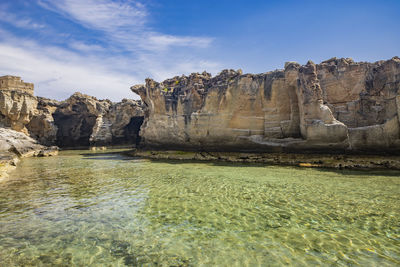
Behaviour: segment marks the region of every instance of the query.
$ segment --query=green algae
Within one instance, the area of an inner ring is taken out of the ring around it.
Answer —
[[[127,157],[113,152],[64,151],[57,157],[24,159],[6,182],[0,183],[0,262],[6,266],[20,265],[31,266],[43,265],[78,266],[98,265],[111,266],[190,266],[267,265],[271,266],[292,265],[300,266],[317,265],[368,265],[391,266],[400,264],[400,176],[400,171],[346,171],[273,166],[257,164],[167,161],[154,161]]]

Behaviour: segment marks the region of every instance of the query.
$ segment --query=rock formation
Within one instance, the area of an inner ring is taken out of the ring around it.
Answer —
[[[53,115],[56,124],[58,128],[57,137],[57,145],[64,147],[89,146],[119,145],[130,144],[135,144],[138,139],[139,129],[143,120],[143,111],[139,102],[125,99],[121,102],[117,103],[113,103],[108,100],[99,100],[93,97],[79,93],[75,93],[68,99],[60,103]]]
[[[5,127],[31,136],[44,145],[53,145],[56,137],[57,128],[54,124],[53,119],[51,115],[55,108],[48,108],[43,104],[44,99],[33,95],[33,84],[23,82],[19,77],[9,76],[0,77],[0,127]]]
[[[144,113],[140,101],[124,99],[121,102],[113,103],[105,113],[100,114],[97,118],[89,141],[93,144],[99,145],[116,144],[116,145],[123,144],[138,144],[140,141],[139,131],[144,119]]]
[[[9,127],[14,130],[22,132],[29,134],[26,126],[30,121],[36,112],[37,100],[35,97],[27,92],[20,91],[0,90],[0,126],[5,127]]]
[[[20,157],[31,156],[43,156],[54,155],[58,148],[53,146],[56,144],[63,147],[97,146],[134,144],[140,140],[138,133],[143,120],[143,112],[140,101],[129,100],[125,99],[117,104],[107,100],[98,100],[93,97],[76,93],[66,100],[61,102],[33,95],[33,84],[23,82],[20,77],[10,76],[2,76],[0,80],[0,178],[4,177],[6,171],[13,167]]]
[[[138,133],[143,120],[143,112],[140,101],[129,100],[125,99],[121,102],[115,103],[108,100],[100,100],[84,94],[76,93],[66,100],[61,102],[33,95],[33,83],[23,83],[20,77],[10,76],[2,76],[0,80],[0,127],[7,128],[20,132],[37,140],[40,144],[48,146],[57,145],[64,147],[98,146],[113,145],[121,145],[134,144],[140,140]]]
[[[30,136],[37,140],[42,144],[48,146],[55,145],[57,136],[58,128],[55,123],[53,116],[53,114],[57,109],[60,104],[59,101],[49,99],[41,97],[37,97],[38,103],[36,109],[38,110],[27,125],[28,133],[29,131]]]
[[[146,79],[146,84],[131,87],[132,91],[140,95],[145,105],[145,119],[140,134],[143,139],[143,146],[151,148],[225,151],[296,152],[316,151],[333,152],[398,152],[400,147],[399,113],[400,109],[400,59],[395,57],[390,60],[371,63],[361,62],[357,63],[350,59],[331,59],[315,65],[311,60],[305,66],[292,62],[285,63],[285,69],[256,75],[244,74],[240,71],[225,70],[215,77],[206,72],[177,77],[158,83],[151,79]]]
[[[38,156],[47,156],[57,154],[57,147],[47,147],[42,145],[36,140],[28,136],[38,134],[38,139],[44,144],[51,144],[51,133],[56,133],[51,117],[47,123],[44,115],[44,111],[38,109],[38,100],[33,94],[33,84],[23,82],[20,77],[10,76],[0,77],[0,178],[5,177],[5,172],[11,167],[15,165],[19,157]]]
[[[50,156],[57,155],[58,151],[58,147],[47,147],[39,144],[37,141],[23,133],[15,131],[9,128],[4,128],[0,127],[0,179],[7,177],[7,172],[14,167],[21,157],[42,156]]]

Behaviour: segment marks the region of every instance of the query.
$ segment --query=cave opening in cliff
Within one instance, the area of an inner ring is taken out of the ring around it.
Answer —
[[[135,144],[137,146],[140,144],[141,138],[139,134],[141,126],[142,126],[144,119],[144,117],[142,116],[135,116],[133,117],[132,117],[128,125],[125,126],[124,131],[124,135],[125,139],[124,142],[127,143]]]
[[[62,147],[86,147],[90,145],[89,139],[92,133],[92,130],[96,122],[96,116],[68,115],[66,116],[61,113],[55,112],[53,116],[55,123],[58,128],[57,135],[57,146]]]

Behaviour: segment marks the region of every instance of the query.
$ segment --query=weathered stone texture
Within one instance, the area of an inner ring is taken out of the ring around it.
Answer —
[[[37,111],[30,121],[27,125],[27,128],[29,132],[30,136],[37,140],[44,145],[55,145],[56,141],[58,128],[54,121],[53,114],[61,103],[58,101],[49,99],[41,97],[37,97],[38,102],[37,107]]]
[[[100,114],[98,116],[89,140],[92,145],[108,145],[115,144],[113,145],[128,144],[136,144],[140,141],[139,130],[143,122],[143,110],[139,101],[124,99],[120,102],[114,103],[109,107],[107,111]]]
[[[28,129],[27,131],[26,126],[30,121],[37,111],[36,109],[37,103],[37,99],[32,95],[25,92],[14,91],[4,90],[0,90],[0,126],[5,127],[9,127],[14,130],[22,132],[28,135]]]
[[[32,83],[27,83],[23,81],[20,77],[16,76],[7,75],[5,76],[1,76],[0,79],[0,90],[3,91],[15,91],[27,93],[31,95],[33,95],[34,89],[34,84]]]
[[[21,132],[15,131],[9,128],[4,128],[0,127],[0,181],[7,176],[7,172],[14,168],[20,157],[41,156],[50,156],[57,155],[58,151],[58,147],[46,147],[40,144],[34,139]]]
[[[119,145],[134,144],[140,140],[138,133],[143,120],[143,111],[140,101],[129,100],[125,99],[117,104],[107,100],[99,100],[93,97],[76,93],[66,100],[61,102],[40,97],[34,97],[33,92],[33,84],[23,82],[19,77],[9,76],[2,76],[0,80],[0,127],[7,128],[20,132],[37,140],[40,144],[50,146],[55,144],[66,147],[109,145]]]
[[[400,59],[395,57],[390,60],[371,63],[356,63],[350,59],[331,59],[318,64],[309,61],[305,66],[292,62],[285,63],[285,69],[256,75],[242,74],[241,71],[225,70],[215,77],[205,72],[201,74],[195,73],[188,76],[175,77],[159,83],[147,78],[146,84],[133,86],[132,91],[140,95],[145,105],[145,121],[141,131],[145,146],[172,149],[182,148],[199,150],[278,151],[305,151],[309,150],[340,151],[396,151],[400,148],[399,137],[399,107]]]
[[[79,93],[75,93],[68,99],[60,103],[53,114],[54,120],[58,128],[57,137],[57,145],[64,147],[89,146],[119,145],[130,144],[135,144],[138,138],[139,129],[143,121],[143,111],[139,102],[132,100],[124,100],[118,103],[113,103],[108,100],[99,100],[93,97]]]

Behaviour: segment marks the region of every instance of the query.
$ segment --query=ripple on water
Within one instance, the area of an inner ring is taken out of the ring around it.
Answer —
[[[128,158],[114,153],[91,153],[80,151],[64,151],[57,157],[24,159],[9,180],[0,184],[0,260],[5,266],[22,265],[58,265],[62,266],[81,265],[152,265],[179,266],[202,265],[291,265],[364,265],[387,266],[400,265],[400,173],[387,171],[371,172],[341,171],[273,166],[166,161],[152,161]]]

